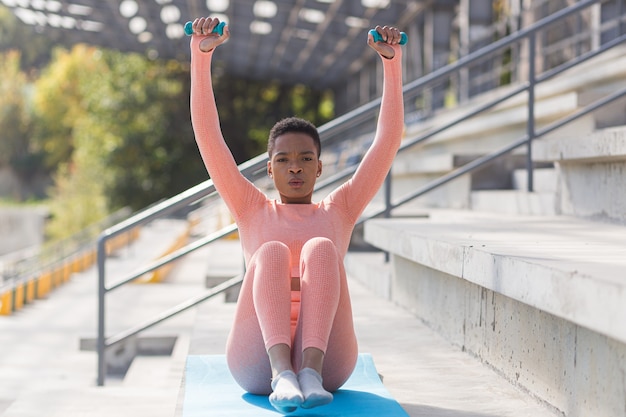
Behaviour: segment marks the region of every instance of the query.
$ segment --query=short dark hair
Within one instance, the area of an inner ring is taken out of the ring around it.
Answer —
[[[279,121],[274,125],[270,131],[267,148],[269,156],[271,158],[276,139],[281,135],[292,132],[303,133],[309,135],[313,140],[318,152],[318,159],[321,153],[321,143],[319,134],[316,127],[309,121],[296,117],[289,117]]]

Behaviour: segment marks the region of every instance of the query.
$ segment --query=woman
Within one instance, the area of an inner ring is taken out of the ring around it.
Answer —
[[[248,393],[268,395],[272,405],[281,412],[292,412],[298,407],[310,408],[329,403],[333,398],[332,394],[350,377],[356,363],[358,348],[353,326],[351,306],[343,263],[353,228],[360,215],[382,184],[400,144],[403,127],[403,114],[400,33],[395,27],[375,27],[384,40],[376,43],[368,33],[368,45],[380,54],[384,68],[384,89],[375,139],[352,179],[335,190],[319,203],[312,202],[314,186],[322,171],[319,135],[314,125],[301,119],[289,118],[279,122],[270,130],[267,173],[273,180],[280,197],[278,201],[269,198],[241,175],[222,135],[211,82],[211,58],[216,48],[229,38],[229,27],[225,27],[222,36],[211,32],[219,23],[219,19],[199,18],[194,21],[191,43],[191,112],[195,137],[205,165],[217,189],[237,222],[247,268],[240,293],[232,329],[226,347],[227,363],[234,378]]]

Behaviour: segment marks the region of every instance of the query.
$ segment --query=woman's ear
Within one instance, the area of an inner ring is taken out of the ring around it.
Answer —
[[[271,178],[273,177],[272,170],[271,161],[268,161],[267,164],[267,175]]]
[[[322,161],[320,160],[318,160],[318,166],[317,177],[320,177],[322,173]]]

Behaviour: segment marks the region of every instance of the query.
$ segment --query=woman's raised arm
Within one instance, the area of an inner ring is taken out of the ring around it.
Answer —
[[[217,190],[225,201],[235,218],[239,218],[243,213],[250,197],[250,193],[259,192],[246,178],[242,176],[230,151],[222,135],[216,103],[213,90],[211,75],[211,62],[215,48],[227,40],[229,36],[228,26],[224,27],[222,36],[212,32],[213,28],[220,23],[218,19],[200,18],[193,21],[193,34],[191,40],[191,88],[190,97],[191,118],[196,141],[203,160],[209,174]]]
[[[401,32],[395,28],[377,26],[376,30],[381,36],[382,40],[378,42],[374,41],[372,34],[368,34],[368,43],[379,55],[382,61],[384,70],[383,91],[375,136],[372,144],[365,155],[351,180],[346,183],[336,191],[335,198],[341,199],[348,212],[348,216],[355,222],[382,185],[395,157],[401,142],[404,129],[404,111],[402,87],[402,65]]]

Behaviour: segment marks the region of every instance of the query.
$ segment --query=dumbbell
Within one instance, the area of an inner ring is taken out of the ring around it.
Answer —
[[[223,35],[223,30],[226,25],[226,23],[224,22],[220,22],[212,31],[212,33],[216,33],[221,36]],[[184,31],[187,36],[191,36],[193,33],[193,22],[189,21],[184,25]]]
[[[382,42],[384,41],[382,37],[375,29],[371,29],[369,32],[373,37],[374,42]],[[400,45],[404,45],[407,43],[408,39],[406,33],[402,32],[399,34],[401,35],[401,39],[399,43]]]

